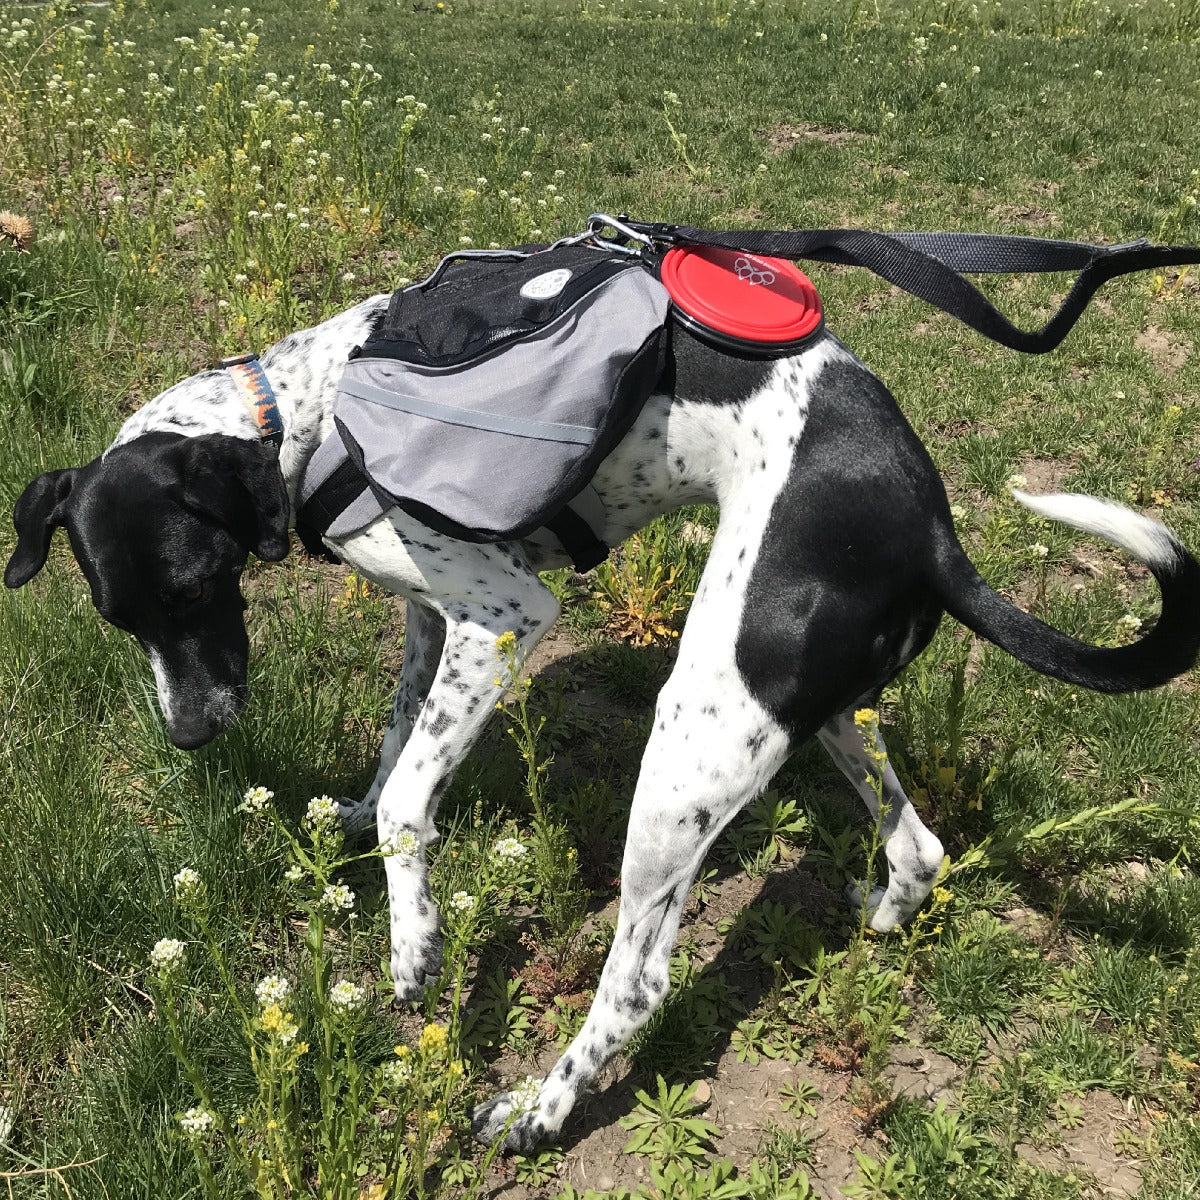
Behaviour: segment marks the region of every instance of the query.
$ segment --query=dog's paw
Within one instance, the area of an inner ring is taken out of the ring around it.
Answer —
[[[846,885],[845,893],[852,911],[857,914],[865,908],[868,915],[868,925],[878,933],[887,933],[903,924],[903,919],[888,896],[887,889],[881,886],[874,886],[864,900],[864,886],[860,881]]]
[[[339,797],[336,802],[338,807],[343,829],[347,836],[357,836],[366,832],[376,824],[376,803],[365,799],[354,800],[348,797]]]
[[[503,1136],[503,1150],[507,1153],[528,1154],[548,1139],[549,1131],[536,1110],[526,1111],[523,1106],[528,1097],[521,1097],[515,1092],[506,1092],[473,1109],[471,1116],[472,1132],[480,1142],[491,1145]]]
[[[426,987],[437,983],[442,969],[444,941],[442,934],[436,930],[414,943],[406,943],[392,948],[391,967],[396,1000],[402,1002],[418,1001],[422,998]]]

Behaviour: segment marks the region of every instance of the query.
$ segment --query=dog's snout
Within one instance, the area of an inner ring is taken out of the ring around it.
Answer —
[[[228,729],[236,720],[245,704],[246,690],[244,686],[236,689],[222,689],[209,699],[209,703],[197,712],[179,711],[178,707],[168,714],[164,714],[169,736],[175,747],[185,750],[194,750],[206,744]]]
[[[173,725],[168,725],[168,733],[174,746],[182,750],[189,751],[197,749],[207,744],[224,731],[225,726],[213,721],[209,721],[201,725],[190,725],[184,728]]]

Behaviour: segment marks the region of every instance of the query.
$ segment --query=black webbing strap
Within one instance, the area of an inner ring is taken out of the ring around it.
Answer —
[[[296,531],[307,553],[315,557],[323,557],[334,562],[340,561],[321,539],[338,515],[369,488],[366,479],[351,460],[345,459],[304,503],[297,514]]]
[[[609,547],[599,539],[588,523],[570,507],[566,506],[553,517],[546,521],[545,526],[558,540],[580,574],[584,573],[599,565],[608,557]]]
[[[714,231],[683,225],[638,222],[622,217],[622,224],[659,244],[715,246],[786,259],[805,259],[864,267],[898,287],[942,309],[990,339],[1022,352],[1043,353],[1057,347],[1076,322],[1093,295],[1108,279],[1134,271],[1200,263],[1200,246],[1155,246],[1144,240],[1110,246],[1018,236],[972,233],[889,233],[842,229],[795,231],[748,230]],[[962,273],[1035,273],[1078,270],[1078,275],[1061,307],[1040,330],[1026,331],[1013,324]]]

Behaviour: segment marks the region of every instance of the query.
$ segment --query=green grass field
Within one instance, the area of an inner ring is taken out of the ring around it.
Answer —
[[[908,1200],[1184,1199],[1200,1194],[1200,769],[1196,675],[1148,696],[1099,697],[1044,680],[950,624],[885,697],[879,714],[899,773],[954,860],[931,905],[906,933],[870,937],[844,907],[843,885],[870,872],[872,832],[831,763],[805,747],[717,848],[692,894],[667,1004],[568,1127],[562,1147],[511,1161],[470,1140],[469,1105],[547,1067],[581,1022],[612,927],[625,812],[654,704],[716,514],[695,509],[661,521],[597,573],[553,578],[565,618],[443,800],[432,876],[449,928],[446,974],[420,1013],[388,1007],[386,891],[380,859],[343,845],[309,798],[359,794],[367,785],[403,647],[402,609],[389,597],[301,557],[249,570],[253,700],[235,729],[195,755],[174,751],[160,725],[148,665],[126,635],[101,624],[61,533],[41,577],[0,600],[0,789],[11,798],[0,841],[0,1179],[11,1197],[614,1197]],[[37,228],[28,253],[0,241],[0,557],[12,552],[12,503],[38,471],[88,461],[134,408],[184,375],[417,277],[456,245],[503,245],[575,231],[594,209],[712,226],[980,229],[1104,241],[1200,242],[1200,3],[1039,0],[644,0],[261,3],[244,10],[177,3],[0,6],[0,205]],[[1040,522],[1008,499],[1006,480],[1104,495],[1158,514],[1200,548],[1200,274],[1138,275],[1109,284],[1062,349],[1037,359],[1004,351],[864,272],[813,267],[831,327],[886,379],[945,475],[964,543],[991,584],[1070,633],[1117,646],[1156,615],[1147,573],[1098,543]],[[1067,284],[1060,276],[984,284],[1023,325],[1043,321]],[[265,813],[245,812],[241,797],[256,784],[276,793]]]

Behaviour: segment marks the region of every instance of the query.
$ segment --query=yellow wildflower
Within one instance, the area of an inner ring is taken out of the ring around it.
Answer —
[[[499,655],[503,656],[508,654],[514,650],[516,645],[516,633],[510,630],[500,635],[496,641],[496,650]]]
[[[423,1030],[418,1040],[418,1049],[426,1054],[442,1049],[447,1044],[447,1027],[435,1024],[429,1024]]]
[[[953,897],[953,892],[946,888],[938,886],[933,889],[933,897],[936,903],[940,905],[947,904]]]
[[[407,1057],[410,1052],[410,1046],[402,1044],[394,1047],[394,1052],[398,1057],[403,1058]]]
[[[861,730],[865,732],[872,730],[878,726],[878,712],[874,709],[869,707],[856,710],[854,717],[854,721],[856,726]]]
[[[277,1038],[284,1044],[290,1043],[299,1031],[293,1013],[283,1011],[279,1004],[273,1003],[263,1009],[260,1019],[260,1028],[270,1037]]]

